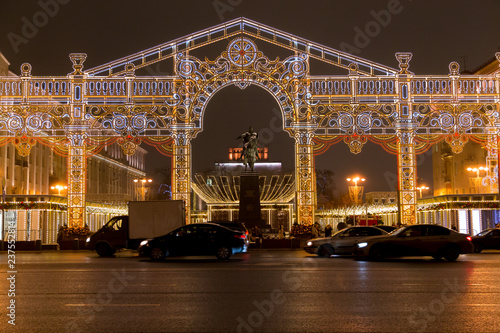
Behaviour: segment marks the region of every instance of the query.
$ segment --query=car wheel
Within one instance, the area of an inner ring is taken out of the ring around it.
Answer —
[[[460,250],[457,246],[453,244],[446,245],[443,251],[443,257],[448,261],[454,261],[458,258],[460,254]]]
[[[442,259],[442,255],[438,254],[434,254],[436,255],[432,255],[432,259],[433,258],[436,260],[441,260]]]
[[[329,257],[335,253],[334,249],[329,245],[323,244],[325,245],[321,245],[318,250],[318,255],[322,257]]]
[[[167,251],[157,246],[158,247],[153,247],[150,252],[150,258],[154,261],[159,261],[163,260],[166,256]]]
[[[483,246],[479,243],[475,243],[473,244],[474,246],[474,252],[477,253],[481,253],[483,249]]]
[[[116,250],[112,248],[106,243],[101,243],[97,244],[95,249],[98,255],[102,257],[112,256],[116,251]]]
[[[231,249],[225,246],[220,246],[222,247],[218,248],[216,255],[217,258],[221,260],[226,260],[230,258],[231,254]]]
[[[369,252],[369,257],[371,260],[380,261],[384,259],[386,255],[383,247],[384,246],[375,244],[375,245],[372,246]]]

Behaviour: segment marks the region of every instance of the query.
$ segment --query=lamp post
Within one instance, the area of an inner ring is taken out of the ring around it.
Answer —
[[[142,179],[135,179],[133,180],[136,185],[136,197],[139,197],[139,201],[145,201],[146,199],[146,187],[145,187],[147,183],[152,183],[152,179],[148,179],[144,178]]]
[[[351,199],[356,205],[360,202],[360,198],[362,197],[364,187],[363,186],[359,186],[356,184],[360,181],[363,182],[366,180],[363,178],[358,177],[354,177],[345,179],[349,182],[354,182],[354,186],[349,186],[349,192]]]
[[[479,176],[479,172],[482,171],[487,171],[487,168],[482,166],[478,166],[480,167],[469,167],[468,166],[467,171],[476,173],[476,177],[471,177],[470,180],[473,188],[474,188],[476,193],[479,193],[479,188],[481,185],[481,177]]]
[[[61,196],[61,191],[63,190],[67,190],[67,186],[65,186],[57,184],[57,185],[49,187],[53,190],[57,190],[58,191],[58,195]]]
[[[424,185],[421,186],[416,188],[418,191],[419,189],[420,197],[421,199],[422,197],[422,192],[423,190],[427,190],[430,188]]]
[[[349,186],[349,194],[352,201],[354,202],[355,206],[357,206],[362,196],[364,187],[362,186],[358,186],[357,184],[359,181],[364,182],[365,180],[366,179],[362,178],[356,176],[356,177],[345,179],[349,182],[353,181],[354,185],[355,186]],[[354,224],[357,225],[356,216],[355,214],[354,217]]]

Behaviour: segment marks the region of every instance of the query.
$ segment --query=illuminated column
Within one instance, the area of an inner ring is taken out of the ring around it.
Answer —
[[[500,135],[494,135],[489,137],[489,142],[492,141],[490,147],[496,147],[493,149],[488,149],[487,165],[490,178],[490,183],[491,187],[490,189],[491,193],[500,193],[500,165],[499,161],[500,149]]]
[[[398,181],[399,209],[399,216],[401,224],[415,224],[417,220],[417,215],[416,206],[417,208],[416,181],[417,177],[416,156],[414,137],[412,113],[412,100],[410,84],[413,76],[408,70],[410,61],[412,57],[412,53],[405,53],[401,52],[396,54],[400,70],[397,76],[397,84],[399,100],[397,104],[399,118],[396,124],[397,128],[398,144],[397,143],[398,153]]]
[[[500,152],[500,136],[498,132],[497,131],[497,135],[493,136],[496,141],[497,142],[493,143],[496,147],[496,188],[492,189],[492,191],[500,192],[500,156],[499,158]],[[500,71],[499,71],[495,74],[496,80],[496,91],[498,104],[498,108],[500,108]],[[495,124],[495,126],[497,130],[498,131],[500,127],[500,122],[497,117]],[[500,65],[500,52],[496,52],[495,54],[496,58],[499,63],[499,67]]]
[[[416,224],[416,203],[417,199],[416,192],[416,161],[415,144],[413,140],[413,133],[404,132],[402,133],[398,133],[399,138],[398,143],[398,183],[399,201],[400,205],[399,210],[401,224]]]
[[[85,200],[86,194],[86,150],[85,135],[81,133],[69,133],[68,138],[70,141],[69,152],[67,160],[67,183],[68,188],[67,192],[68,210],[68,226],[84,226],[86,222],[86,218],[85,214],[86,210],[86,204]]]
[[[314,130],[306,124],[296,124],[294,136],[295,138],[295,174],[296,192],[297,222],[301,224],[310,225],[314,223],[314,214],[316,206],[316,189],[314,171],[315,173],[312,139],[314,135]]]
[[[85,119],[85,81],[86,75],[82,74],[83,64],[86,58],[86,54],[81,53],[69,54],[73,65],[74,72],[67,76],[71,79],[71,123],[66,128],[69,141],[69,148],[67,162],[67,182],[68,226],[84,226],[86,222],[86,141],[85,143],[87,123]]]
[[[190,204],[191,192],[191,140],[193,135],[193,131],[190,125],[179,124],[177,125],[172,125],[173,129],[172,136],[174,140],[173,146],[172,169],[172,198],[175,200],[184,200],[186,209],[186,223],[189,223],[190,219],[191,203]]]

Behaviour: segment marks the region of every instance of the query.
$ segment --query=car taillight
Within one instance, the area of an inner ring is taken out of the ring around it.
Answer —
[[[246,235],[242,234],[238,235],[234,235],[235,238],[240,239],[245,239],[246,237]]]
[[[466,238],[468,241],[472,241],[472,240],[471,236],[467,236]]]

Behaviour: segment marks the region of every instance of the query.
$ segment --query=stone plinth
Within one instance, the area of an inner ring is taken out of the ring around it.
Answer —
[[[258,172],[242,172],[240,175],[240,193],[239,216],[239,220],[245,223],[248,229],[255,227],[253,226],[263,227],[266,223],[262,220],[261,213],[259,181]]]

